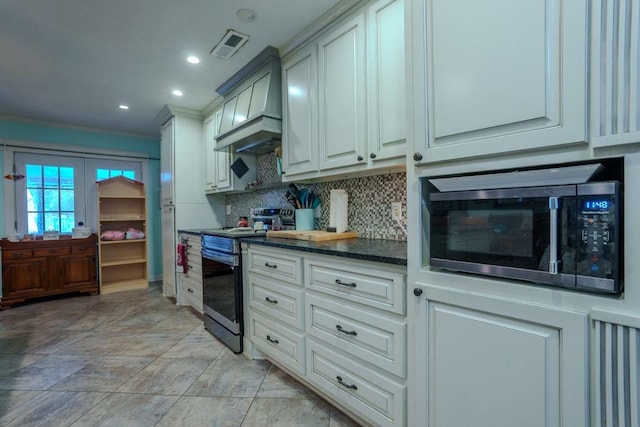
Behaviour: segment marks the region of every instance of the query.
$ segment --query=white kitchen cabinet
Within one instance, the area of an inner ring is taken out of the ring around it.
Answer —
[[[367,163],[365,159],[367,142],[366,125],[366,73],[365,18],[363,14],[357,14],[318,39],[319,89],[319,169],[323,170],[360,164],[365,168]]]
[[[415,401],[415,411],[412,418],[429,427],[475,425],[541,427],[579,425],[587,425],[588,364],[588,319],[587,314],[488,295],[454,290],[440,286],[418,283],[413,288],[409,323],[413,325],[413,335],[408,339],[414,343],[414,349],[409,352],[410,366],[413,370],[410,393]]]
[[[283,79],[283,111],[285,116],[283,131],[283,168],[287,176],[291,176],[315,172],[318,167],[318,113],[317,45],[312,44],[305,49],[284,61],[282,65]]]
[[[407,16],[412,28],[411,64],[415,150],[414,160],[419,163],[431,163],[456,159],[492,155],[586,141],[586,30],[588,2],[577,0],[550,2],[530,0],[514,2],[495,0],[479,2],[472,0],[412,0],[411,12]]]
[[[183,232],[178,232],[178,243],[184,245],[186,257],[185,260],[186,266],[177,266],[177,288],[178,292],[177,299],[177,304],[185,306],[190,306],[198,312],[203,314],[203,281],[202,277],[201,238],[199,234],[195,234]]]
[[[203,120],[203,143],[202,148],[204,163],[204,190],[205,194],[210,194],[236,192],[245,190],[248,182],[256,179],[256,156],[232,154],[230,146],[226,150],[215,151],[216,141],[215,139],[218,134],[223,116],[222,106],[214,111]],[[241,157],[249,169],[240,179],[231,170],[232,163]],[[247,100],[246,110],[250,108]],[[238,102],[242,101],[239,96]]]
[[[284,133],[283,138],[283,180],[318,179],[344,174],[365,175],[405,170],[406,134],[403,0],[379,0],[352,13],[306,42],[306,46],[286,56],[283,62]]]
[[[251,346],[267,355],[269,359],[361,421],[372,425],[399,426],[405,425],[406,416],[407,362],[407,325],[405,313],[406,271],[404,267],[364,261],[346,260],[336,257],[249,244],[243,255],[249,306],[246,323]]]
[[[590,141],[593,147],[607,147],[640,142],[640,70],[640,10],[634,1],[608,2],[599,0],[592,2],[590,36],[590,81],[589,85],[590,111]]]
[[[367,40],[368,126],[369,131],[368,138],[369,151],[368,155],[373,164],[386,162],[390,159],[398,159],[395,163],[404,163],[406,152],[406,125],[407,121],[405,104],[406,100],[404,41],[404,0],[380,0],[369,6],[367,20]]]
[[[159,123],[163,123],[161,135],[161,172],[162,214],[163,294],[176,298],[178,291],[176,285],[176,242],[178,229],[200,229],[221,227],[226,223],[224,199],[207,196],[203,191],[200,183],[204,182],[204,163],[202,159],[203,124],[202,117],[198,111],[172,106],[165,106],[155,118]]]

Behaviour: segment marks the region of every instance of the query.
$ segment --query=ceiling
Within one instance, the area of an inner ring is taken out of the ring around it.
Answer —
[[[152,121],[164,105],[169,104],[200,110],[218,96],[214,90],[268,45],[280,47],[339,0],[12,0],[3,0],[0,7],[0,116],[100,129],[154,137],[159,136],[159,124]],[[250,36],[249,41],[228,61],[208,54],[221,39],[229,28]],[[252,22],[241,21],[235,14],[239,8],[255,9],[256,19]],[[201,63],[194,65],[185,61],[188,55],[199,56]],[[175,88],[185,93],[181,98],[171,94]],[[117,107],[124,103],[131,108],[125,111]]]

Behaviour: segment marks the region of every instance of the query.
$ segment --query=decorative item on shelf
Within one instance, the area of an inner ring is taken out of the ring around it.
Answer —
[[[58,240],[59,238],[59,232],[54,230],[49,230],[51,231],[44,231],[43,234],[43,240]]]

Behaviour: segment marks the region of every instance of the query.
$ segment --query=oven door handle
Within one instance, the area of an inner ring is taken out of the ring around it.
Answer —
[[[219,262],[227,265],[234,266],[234,267],[239,265],[239,259],[238,255],[229,254],[210,250],[202,248],[201,253],[203,258]]]

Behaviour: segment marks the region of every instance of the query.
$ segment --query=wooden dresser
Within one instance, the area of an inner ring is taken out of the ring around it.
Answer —
[[[96,264],[96,251],[97,237],[93,235],[87,238],[81,239],[62,238],[58,240],[42,240],[18,242],[11,242],[5,238],[0,241],[0,246],[2,250],[2,293],[0,297],[0,309],[10,308],[13,304],[32,298],[75,292],[88,293],[94,295],[98,293],[98,288]]]

